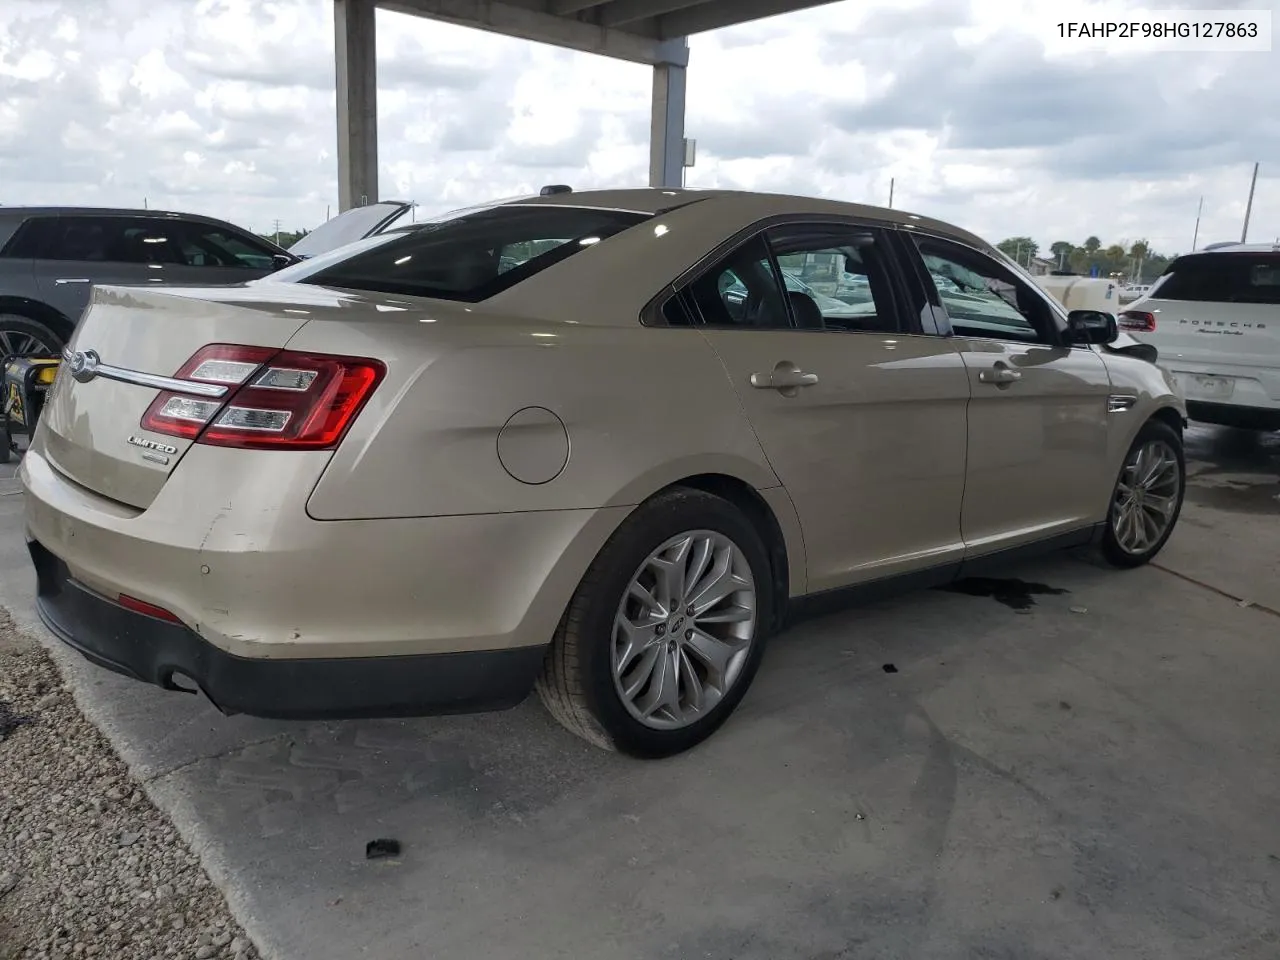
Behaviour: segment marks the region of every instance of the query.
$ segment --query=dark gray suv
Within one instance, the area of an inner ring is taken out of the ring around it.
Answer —
[[[210,285],[233,284],[258,278],[299,260],[279,247],[227,222],[197,215],[141,210],[47,207],[0,207],[0,363],[9,356],[55,355],[63,347],[88,303],[92,284],[150,284]]]

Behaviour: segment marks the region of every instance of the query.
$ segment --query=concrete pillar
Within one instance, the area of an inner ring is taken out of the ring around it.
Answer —
[[[665,44],[664,56],[653,67],[653,78],[650,147],[650,187],[680,187],[683,183],[686,98],[686,75],[688,59],[687,39],[682,38]]]
[[[375,0],[334,0],[339,188],[339,212],[378,201],[376,53]]]

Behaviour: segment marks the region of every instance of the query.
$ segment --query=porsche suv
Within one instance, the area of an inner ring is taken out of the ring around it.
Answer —
[[[1176,525],[1184,493],[1183,404],[1158,366],[1125,352],[1111,314],[1064,311],[991,245],[956,227],[898,211],[786,196],[675,189],[556,194],[480,207],[360,240],[247,284],[216,288],[98,288],[63,362],[21,474],[40,614],[51,630],[98,664],[171,689],[200,690],[225,711],[288,718],[423,714],[513,706],[533,690],[564,725],[597,745],[647,757],[675,754],[705,738],[732,714],[760,665],[766,641],[802,597],[892,584],[940,584],[1015,552],[1092,544],[1116,567],[1138,566],[1156,555]],[[867,288],[856,317],[785,282],[781,265],[809,253],[838,258]]]
[[[1187,401],[1189,416],[1196,421],[1263,431],[1280,430],[1280,244],[1232,244],[1228,242],[1177,258],[1151,288],[1119,314],[1119,327],[1135,339],[1156,347]]]

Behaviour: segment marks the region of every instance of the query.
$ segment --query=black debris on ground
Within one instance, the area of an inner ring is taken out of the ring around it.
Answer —
[[[33,722],[33,718],[16,713],[8,702],[0,700],[0,741],[4,740],[19,727]]]
[[[369,841],[366,846],[366,859],[378,859],[399,856],[401,849],[399,840],[382,838]]]

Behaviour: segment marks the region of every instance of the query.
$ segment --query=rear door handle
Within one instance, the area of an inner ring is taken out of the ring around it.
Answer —
[[[56,285],[70,284],[91,283],[92,281],[87,278],[59,278],[54,281]]]
[[[1019,381],[1022,376],[1021,372],[1002,365],[998,365],[990,369],[979,371],[979,382],[1000,385],[1006,385]]]
[[[802,371],[786,360],[777,364],[771,373],[757,372],[750,375],[749,381],[752,387],[759,389],[771,389],[794,392],[797,388],[816,384],[820,381],[816,374]]]

